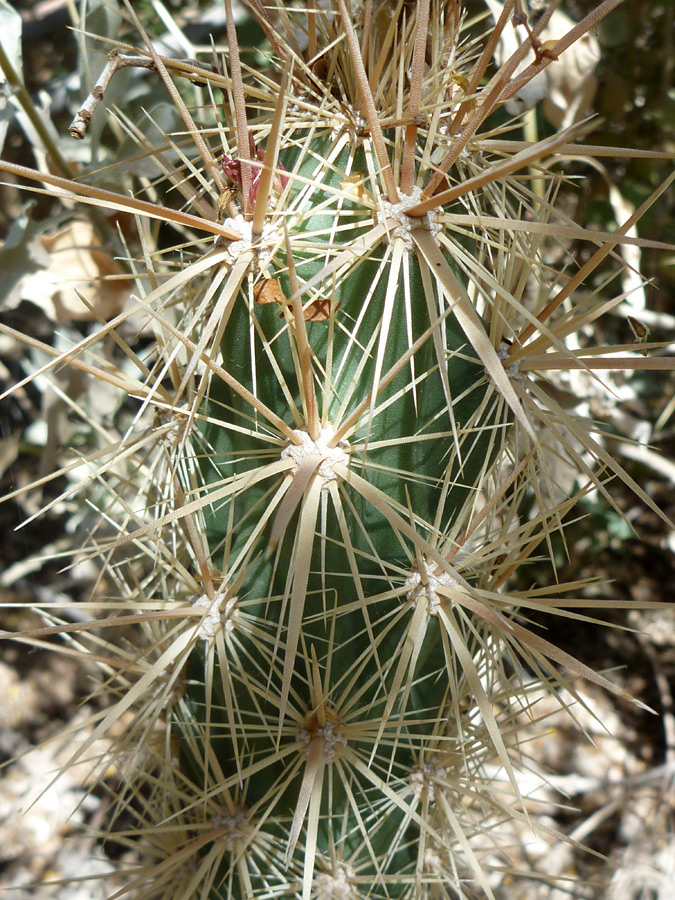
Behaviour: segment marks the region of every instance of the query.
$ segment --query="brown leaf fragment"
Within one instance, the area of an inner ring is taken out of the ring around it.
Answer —
[[[648,340],[650,335],[650,329],[643,323],[630,316],[627,316],[627,321],[634,336],[635,343],[645,344]],[[647,356],[648,352],[648,349],[643,347],[641,350],[642,356]]]
[[[257,283],[254,287],[254,297],[256,304],[263,305],[277,303],[284,308],[287,304],[287,299],[282,289],[279,279],[271,278],[266,278]],[[306,305],[303,310],[304,320],[308,322],[325,321],[339,306],[339,301],[332,301],[327,298],[317,297]],[[283,316],[283,312],[279,315]]]
[[[257,283],[254,287],[254,298],[256,303],[261,305],[274,303],[285,304],[286,298],[281,287],[280,280],[273,278],[266,278]]]
[[[535,53],[538,62],[541,59],[546,59],[557,60],[561,54],[555,50],[559,42],[556,40],[546,40],[542,42],[538,42],[534,48]]]
[[[340,188],[350,200],[360,203],[366,204],[368,199],[368,193],[365,187],[364,178],[365,172],[356,172],[340,182]]]
[[[303,314],[306,321],[310,322],[323,321],[329,318],[331,314],[335,312],[339,306],[339,301],[332,301],[327,298],[317,298],[304,308]]]

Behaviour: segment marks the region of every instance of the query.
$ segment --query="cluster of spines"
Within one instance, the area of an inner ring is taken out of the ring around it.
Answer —
[[[106,516],[120,536],[94,545],[110,558],[133,546],[113,610],[133,599],[131,619],[144,622],[146,641],[138,655],[119,654],[125,696],[96,723],[95,738],[133,706],[138,712],[127,739],[149,744],[119,808],[136,807],[151,859],[165,856],[151,876],[145,868],[132,883],[148,896],[175,881],[176,897],[415,898],[468,884],[491,895],[473,838],[488,831],[477,822],[503,810],[483,764],[494,754],[517,797],[514,705],[528,714],[528,689],[521,683],[522,661],[548,686],[563,683],[551,660],[608,688],[612,685],[535,633],[518,610],[564,606],[540,590],[517,596],[501,592],[509,574],[550,538],[586,487],[554,509],[546,501],[558,487],[546,466],[546,428],[589,483],[606,491],[586,459],[592,456],[645,498],[645,494],[530,375],[560,364],[592,368],[594,359],[568,353],[564,339],[597,315],[589,302],[556,321],[551,320],[582,278],[576,275],[532,313],[523,299],[527,283],[544,293],[558,287],[543,261],[544,238],[559,239],[551,219],[559,178],[548,171],[535,176],[548,185],[544,196],[529,185],[529,167],[569,145],[579,128],[529,148],[512,150],[501,134],[476,134],[510,92],[508,63],[481,88],[488,58],[462,49],[458,3],[366,3],[358,16],[339,0],[328,10],[311,0],[302,19],[277,5],[278,21],[252,2],[278,57],[280,84],[263,72],[243,84],[235,34],[230,32],[230,75],[212,79],[232,99],[231,127],[217,126],[222,148],[208,147],[188,107],[178,105],[214,183],[189,156],[174,179],[200,210],[213,201],[208,231],[220,235],[162,282],[152,267],[149,292],[141,285],[137,311],[147,312],[158,333],[158,361],[133,384],[117,379],[143,400],[135,427],[154,406],[158,416],[145,433],[130,428],[116,454],[95,464],[92,482],[110,477],[115,495]],[[608,239],[583,269],[588,275],[617,245]],[[160,741],[147,723],[160,713],[167,725]],[[518,515],[527,492],[535,498],[529,518]],[[118,476],[124,459],[138,463],[131,475]],[[532,34],[536,68],[547,64]],[[143,508],[129,498],[144,481]],[[302,50],[295,28],[300,21],[308,49]]]

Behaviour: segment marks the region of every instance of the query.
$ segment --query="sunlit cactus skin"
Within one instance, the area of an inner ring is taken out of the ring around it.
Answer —
[[[521,722],[537,719],[536,692],[575,691],[567,671],[625,697],[623,689],[556,647],[531,622],[534,612],[582,617],[581,584],[557,584],[553,543],[564,538],[564,518],[591,489],[606,495],[607,476],[616,476],[657,513],[656,505],[605,450],[595,431],[558,401],[550,372],[581,368],[590,379],[615,347],[570,350],[566,341],[602,313],[604,298],[577,300],[574,291],[618,248],[631,222],[602,237],[582,269],[567,254],[576,226],[556,220],[556,198],[564,182],[558,163],[587,132],[585,123],[530,145],[504,109],[518,87],[556,61],[556,49],[537,42],[549,11],[529,30],[526,44],[496,69],[457,0],[246,4],[266,37],[266,65],[244,67],[228,0],[228,49],[218,70],[184,71],[145,43],[143,51],[169,87],[189,73],[202,93],[192,106],[171,95],[194,145],[165,135],[178,163],[169,165],[166,149],[138,144],[187,203],[184,210],[116,195],[116,208],[137,212],[144,258],[134,308],[119,317],[144,316],[156,333],[156,349],[149,363],[127,350],[137,376],[88,363],[87,373],[111,381],[139,406],[115,449],[94,457],[85,486],[111,531],[91,541],[116,586],[103,614],[138,627],[139,648],[93,643],[114,698],[92,722],[91,742],[128,723],[114,751],[123,784],[111,818],[131,816],[138,825],[120,838],[146,854],[127,887],[138,900],[411,900],[494,897],[492,869],[511,866],[496,825],[507,818],[527,820],[519,784]],[[509,592],[509,576],[534,556],[550,561],[550,585]],[[145,221],[164,217],[180,235],[174,254],[153,250]],[[493,47],[522,4],[510,2],[485,35]],[[578,28],[583,37],[614,4],[606,0]],[[571,488],[558,482],[560,460],[579,474]],[[130,4],[126,14],[146,39]],[[623,368],[648,368],[642,356]]]

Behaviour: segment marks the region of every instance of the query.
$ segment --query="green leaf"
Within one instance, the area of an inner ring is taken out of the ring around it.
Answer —
[[[41,245],[40,237],[45,228],[45,222],[34,222],[29,214],[35,204],[31,203],[24,207],[12,225],[3,246],[0,250],[0,270],[2,274],[0,281],[0,306],[8,306],[17,302],[21,284],[24,279],[47,266],[49,261],[48,254]]]

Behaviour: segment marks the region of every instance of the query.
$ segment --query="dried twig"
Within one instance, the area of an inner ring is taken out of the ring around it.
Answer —
[[[89,123],[96,109],[103,99],[107,88],[115,73],[121,69],[129,67],[138,67],[153,70],[158,69],[155,60],[150,56],[141,55],[121,54],[116,48],[109,52],[106,65],[83,105],[77,113],[69,128],[70,134],[75,138],[80,140],[84,138]],[[217,69],[210,64],[191,59],[176,59],[162,58],[163,63],[176,74],[186,76],[193,82],[202,80],[210,74],[217,73]]]

